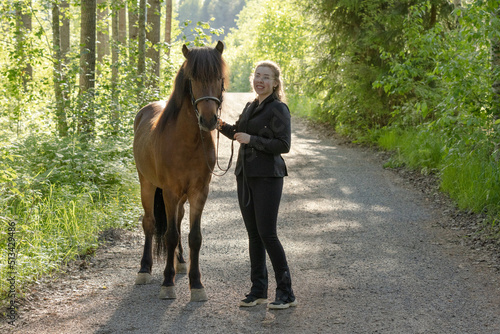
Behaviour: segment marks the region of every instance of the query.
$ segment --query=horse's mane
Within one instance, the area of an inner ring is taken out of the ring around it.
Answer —
[[[186,97],[190,98],[189,80],[200,81],[206,84],[210,83],[220,78],[227,79],[227,67],[221,53],[214,48],[206,47],[196,47],[189,50],[187,58],[181,67],[176,76],[174,83],[174,87],[160,121],[161,130],[163,129],[169,121],[177,119],[183,103]]]

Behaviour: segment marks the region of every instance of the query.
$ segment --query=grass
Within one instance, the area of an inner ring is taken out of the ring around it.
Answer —
[[[478,138],[470,140],[471,134],[463,134],[469,140],[451,140],[444,134],[431,131],[427,129],[418,131],[418,129],[405,130],[397,129],[385,129],[379,132],[377,144],[385,150],[393,151],[394,155],[386,165],[388,167],[405,167],[425,173],[433,173],[439,176],[441,189],[448,194],[457,204],[459,208],[479,213],[488,213],[492,221],[499,221],[496,217],[500,212],[500,166],[487,142]]]
[[[420,171],[425,174],[435,172],[439,169],[446,151],[446,147],[442,137],[437,134],[428,131],[420,132],[414,130],[408,131],[404,131],[396,129],[386,130],[381,132],[377,140],[377,144],[384,149],[395,152],[387,166],[392,167],[404,166],[411,169]]]
[[[64,141],[49,137],[38,136],[21,139],[11,144],[4,143],[0,148],[0,168],[4,172],[0,174],[0,187],[2,191],[0,197],[0,300],[4,304],[8,303],[10,285],[6,279],[14,277],[17,297],[23,296],[28,286],[41,276],[53,273],[60,269],[61,265],[80,256],[91,255],[99,245],[99,233],[110,228],[126,228],[135,223],[140,212],[139,187],[135,175],[129,139],[111,139],[106,142],[82,145],[77,141],[69,139]],[[13,253],[16,255],[14,269],[8,265]]]
[[[467,151],[463,150],[454,150],[445,158],[441,172],[441,188],[448,193],[457,203],[460,208],[465,209],[469,209],[475,212],[485,212],[491,215],[497,215],[500,211],[500,171],[499,164],[485,147],[480,148]]]

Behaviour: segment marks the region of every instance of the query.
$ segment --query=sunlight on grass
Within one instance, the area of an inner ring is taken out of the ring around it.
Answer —
[[[78,257],[92,255],[99,245],[99,233],[110,228],[126,228],[135,225],[141,210],[138,184],[130,155],[130,149],[125,149],[119,142],[103,144],[78,152],[74,151],[64,142],[56,142],[48,138],[39,138],[36,145],[26,144],[35,139],[30,138],[0,149],[0,164],[7,173],[0,174],[3,195],[0,199],[0,258],[0,300],[7,303],[8,283],[7,279],[14,277],[16,282],[16,292],[20,297],[24,294],[26,287],[43,275],[50,274],[60,269],[61,265]],[[61,159],[52,161],[46,158],[54,152],[61,152]],[[21,162],[15,156],[33,157]],[[14,266],[8,266],[12,258],[15,253]],[[42,162],[51,161],[52,165]]]

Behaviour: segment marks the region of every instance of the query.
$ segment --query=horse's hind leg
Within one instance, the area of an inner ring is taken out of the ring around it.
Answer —
[[[145,237],[144,247],[141,262],[141,266],[134,283],[139,285],[143,284],[147,284],[151,282],[152,278],[151,274],[153,261],[152,252],[152,242],[155,229],[154,212],[154,199],[156,187],[144,180],[144,178],[139,173],[139,177],[141,186],[141,199],[144,210],[144,215],[142,221],[142,225]]]
[[[181,226],[182,220],[184,216],[185,211],[184,208],[184,204],[187,198],[183,198],[180,203],[178,207],[177,225],[177,229],[179,233],[179,241],[177,249],[177,254],[176,258],[177,260],[175,268],[176,268],[176,274],[186,274],[187,272],[187,265],[183,255],[183,250],[181,238]]]

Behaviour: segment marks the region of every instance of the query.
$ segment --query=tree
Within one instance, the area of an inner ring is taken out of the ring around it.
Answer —
[[[55,1],[52,8],[52,30],[53,34],[54,66],[54,89],[56,104],[56,116],[57,128],[59,136],[63,137],[67,135],[68,127],[66,117],[63,89],[63,58],[61,50],[61,42],[60,33],[61,29],[60,12],[60,5]]]
[[[96,51],[96,0],[81,0],[81,21],[80,52],[80,59],[79,94],[80,108],[79,132],[84,134],[93,135],[95,128],[94,92],[95,86],[95,73]]]
[[[112,124],[113,130],[115,134],[118,132],[119,124],[119,108],[117,87],[119,80],[119,54],[121,42],[120,41],[120,15],[122,8],[118,8],[115,6],[112,11],[112,59],[111,90],[111,94],[114,107],[113,109]]]
[[[310,26],[302,14],[299,7],[293,2],[278,2],[271,0],[259,0],[249,2],[245,8],[240,12],[237,22],[238,29],[231,31],[226,38],[228,49],[227,59],[231,62],[231,88],[240,91],[247,91],[251,90],[249,79],[253,67],[257,61],[267,59],[276,61],[282,69],[286,87],[288,91],[298,91],[305,85],[299,84],[305,70],[308,66],[308,61],[315,55],[311,52],[314,39],[310,38]]]
[[[145,0],[140,0],[139,4],[138,23],[138,49],[137,72],[137,92],[139,105],[143,104],[145,100],[143,97],[144,86],[144,81],[146,66],[146,23],[147,9],[146,11],[147,1]]]
[[[139,11],[139,7],[136,0],[129,0],[127,4],[128,10],[128,25],[129,35],[128,39],[129,61],[129,65],[133,66],[136,62],[136,58],[133,51],[137,49],[138,37],[138,22],[139,18],[138,15]]]
[[[371,0],[362,1],[356,0],[321,0],[310,2],[303,0],[303,5],[314,17],[318,28],[320,57],[315,68],[312,85],[313,91],[322,92],[324,96],[324,107],[330,110],[331,120],[337,124],[337,130],[346,132],[342,134],[354,135],[367,129],[382,127],[388,124],[391,117],[391,106],[401,101],[394,100],[382,88],[374,89],[373,84],[391,71],[390,63],[382,57],[383,51],[393,55],[405,50],[404,23],[413,5],[419,2],[390,0],[385,1]],[[419,19],[426,30],[431,29],[437,21],[445,19],[454,7],[449,0],[430,0],[419,3],[426,9],[421,11]]]
[[[109,12],[106,0],[97,0],[97,62],[102,63],[104,57],[110,53],[109,42],[109,25],[108,20]]]
[[[120,0],[118,1],[114,1],[113,4],[118,5],[119,10],[118,11],[118,17],[119,15],[118,22],[119,26],[118,31],[118,36],[117,40],[121,45],[125,45],[126,44],[127,24],[127,5],[125,0]]]
[[[60,0],[59,11],[61,23],[60,26],[60,35],[61,57],[63,60],[64,65],[68,66],[68,56],[67,56],[70,51],[71,47],[70,38],[70,30],[69,7],[69,2],[66,0]],[[64,78],[64,73],[63,76]]]
[[[491,113],[495,119],[500,119],[500,40],[498,33],[491,34],[491,47],[492,79],[492,93],[493,93]],[[500,20],[500,4],[492,4],[492,10],[493,24],[498,24]]]
[[[166,13],[165,18],[166,16],[165,23],[165,37],[164,35],[166,45],[167,47],[166,51],[168,56],[170,55],[170,51],[172,24],[172,0],[166,0]]]
[[[247,1],[243,0],[207,0],[203,2],[203,6],[200,11],[198,20],[206,22],[210,21],[213,17],[213,23],[210,24],[214,28],[223,28],[224,32],[220,35],[220,39],[224,39],[230,31],[230,29],[236,27],[235,19],[245,5]],[[285,2],[275,2],[282,5],[281,8],[288,6]]]
[[[150,59],[151,63],[150,76],[149,74],[150,79],[148,85],[156,91],[158,87],[159,78],[160,74],[160,51],[159,47],[160,39],[161,25],[160,0],[148,0],[149,6],[147,10],[147,19],[148,27],[146,31],[146,38],[149,42],[149,46],[147,49],[146,57]]]
[[[69,13],[70,8],[69,5],[69,1],[65,0],[61,0],[59,6],[60,22],[60,47],[61,57],[62,63],[60,75],[61,77],[63,105],[63,111],[67,114],[71,99],[70,97],[71,91],[70,79],[68,74],[69,70],[70,63],[69,54],[71,50],[70,16]]]
[[[27,83],[32,80],[33,75],[33,71],[32,66],[29,60],[27,55],[29,34],[32,28],[32,22],[30,9],[31,7],[31,0],[27,1],[18,1],[15,3],[16,17],[16,26],[17,48],[17,53],[19,57],[19,62],[21,69],[21,73],[23,85],[26,88]]]

